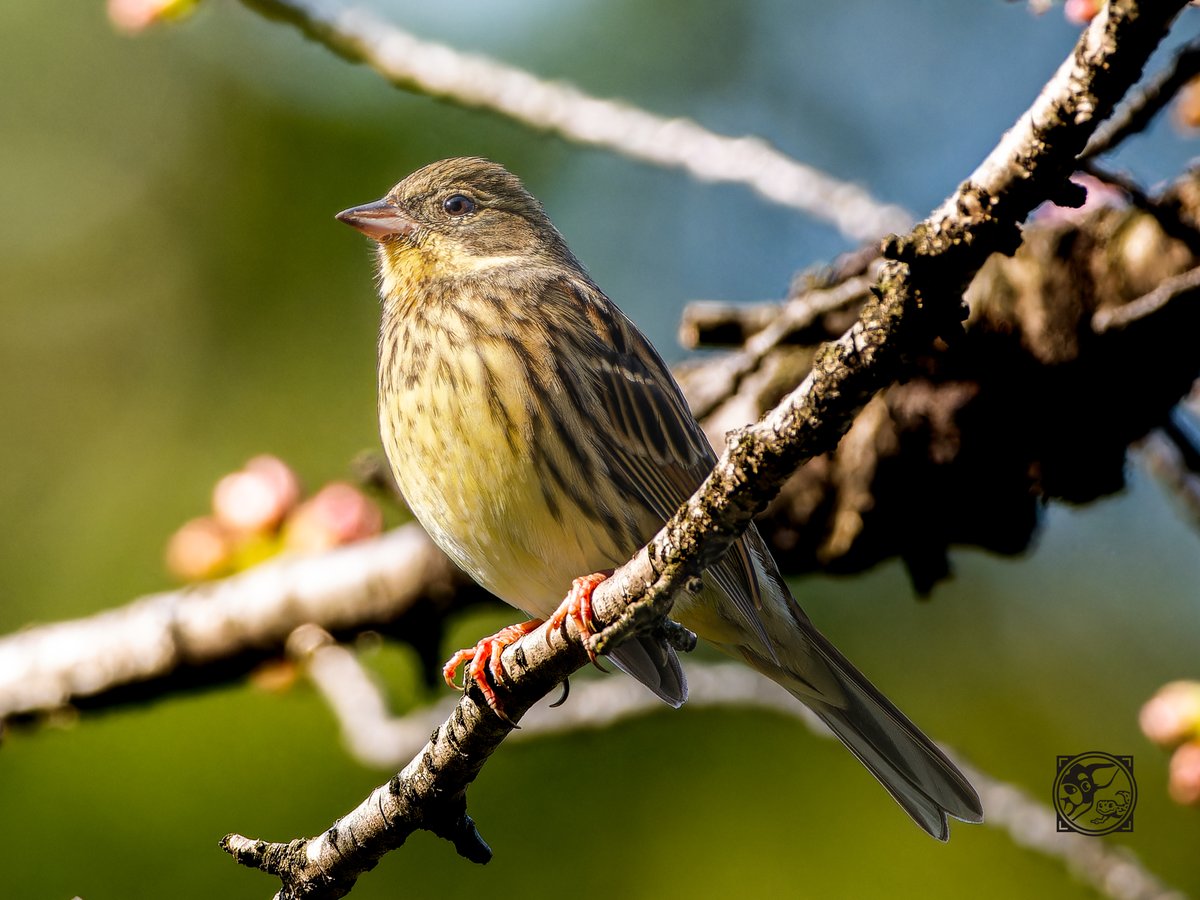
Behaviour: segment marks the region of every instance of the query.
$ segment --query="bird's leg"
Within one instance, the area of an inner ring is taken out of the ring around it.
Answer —
[[[494,634],[480,640],[474,647],[457,651],[443,666],[443,677],[450,687],[458,689],[455,679],[459,666],[466,662],[471,662],[465,673],[475,681],[490,707],[497,716],[512,726],[517,727],[503,710],[495,689],[505,678],[501,656],[504,649],[541,625],[544,620],[535,619],[508,626]],[[466,686],[466,680],[464,676],[463,690]]]
[[[587,644],[587,639],[595,633],[592,614],[591,595],[595,588],[609,577],[609,573],[596,573],[574,579],[571,589],[562,603],[548,621],[552,629],[563,629],[568,619],[573,620],[578,627],[590,660],[600,669],[596,654]]]
[[[455,680],[458,668],[469,661],[466,673],[479,687],[491,709],[503,720],[515,726],[502,707],[495,688],[506,678],[501,658],[504,649],[543,624],[543,620],[535,619],[508,626],[491,636],[481,639],[474,647],[457,651],[443,666],[443,677],[450,687],[460,689]],[[594,622],[592,616],[591,595],[595,588],[606,579],[610,573],[596,573],[575,579],[567,596],[549,620],[552,629],[564,629],[569,619],[574,621],[584,641],[594,633]],[[587,647],[589,659],[603,671],[594,652]],[[466,687],[465,678],[462,690]]]

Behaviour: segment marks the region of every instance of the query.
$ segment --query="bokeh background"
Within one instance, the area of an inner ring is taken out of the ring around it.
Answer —
[[[210,0],[194,19],[132,39],[114,34],[100,5],[7,0],[0,20],[0,632],[104,609],[169,585],[160,560],[165,539],[180,522],[205,510],[213,481],[264,450],[291,461],[311,486],[343,475],[356,452],[376,446],[373,373],[376,318],[367,241],[332,220],[335,210],[374,198],[416,166],[447,155],[490,155],[522,174],[601,285],[641,323],[670,360],[680,358],[673,331],[683,303],[694,298],[778,298],[794,272],[851,246],[830,229],[733,186],[711,186],[397,90],[229,0]],[[843,750],[776,716],[682,710],[592,733],[512,745],[492,759],[469,798],[496,858],[484,869],[457,859],[449,845],[420,833],[360,882],[354,897],[472,895],[920,897],[1090,896],[1057,864],[1022,850],[993,828],[958,826],[945,847],[919,833]],[[591,0],[390,2],[377,8],[412,31],[732,134],[749,133],[919,213],[935,205],[981,158],[1059,64],[1078,33],[1057,11],[1036,19],[1019,3],[930,0],[919,4]],[[1096,749],[1133,754],[1141,790],[1134,834],[1104,839],[1131,847],[1168,883],[1200,893],[1200,814],[1166,801],[1164,755],[1138,734],[1136,709],[1162,681],[1198,674],[1200,543],[1156,484],[1132,465],[1128,491],[1086,508],[1048,508],[1039,544],[1020,560],[956,552],[956,579],[919,604],[896,563],[852,579],[807,578],[794,586],[815,619],[917,722],[986,770],[1049,800],[1056,756]],[[215,845],[228,830],[280,840],[321,830],[389,774],[362,768],[343,753],[330,714],[304,684],[282,695],[238,685],[87,716],[68,725],[11,732],[0,747],[0,895],[13,898],[263,898],[274,890],[266,876],[236,867]],[[1161,123],[1117,159],[1150,185],[1181,170],[1196,147]],[[369,652],[399,711],[427,696],[403,645]],[[447,651],[513,618],[501,607],[457,621]]]

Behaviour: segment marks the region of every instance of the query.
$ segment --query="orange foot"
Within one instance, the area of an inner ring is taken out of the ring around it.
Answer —
[[[585,643],[589,658],[593,664],[600,668],[596,655],[587,645],[587,639],[595,633],[592,613],[591,596],[595,588],[609,577],[607,573],[596,573],[590,575],[574,579],[570,592],[548,621],[551,628],[563,630],[569,618],[575,622]]]
[[[459,666],[470,660],[466,673],[476,682],[490,707],[500,719],[513,726],[517,727],[503,709],[495,688],[506,678],[500,656],[504,649],[541,625],[543,620],[536,619],[508,626],[491,636],[481,639],[473,648],[458,650],[443,666],[443,675],[446,682],[451,688],[460,689],[455,680]],[[464,679],[463,689],[467,686]]]

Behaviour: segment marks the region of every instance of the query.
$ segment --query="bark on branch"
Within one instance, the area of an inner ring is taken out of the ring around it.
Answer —
[[[310,622],[335,633],[355,633],[367,627],[394,627],[408,615],[434,620],[426,614],[466,587],[466,580],[414,523],[375,538],[317,556],[280,558],[224,580],[144,597],[130,604],[81,619],[36,627],[0,638],[0,722],[72,705],[102,705],[240,675],[268,656],[275,656],[293,629]],[[436,651],[437,634],[429,640]]]
[[[933,215],[906,236],[888,242],[888,260],[858,320],[844,336],[820,349],[807,379],[758,425],[735,434],[708,480],[651,542],[596,591],[594,611],[601,629],[592,646],[601,651],[640,630],[653,629],[669,612],[673,594],[723,553],[801,461],[834,448],[859,409],[936,336],[953,339],[962,317],[962,291],[992,252],[1012,253],[1020,243],[1019,225],[1042,199],[1067,195],[1067,178],[1091,134],[1135,81],[1183,2],[1113,0],[1085,31],[1076,48],[1030,108],[971,177]],[[466,812],[466,789],[509,731],[472,687],[414,761],[334,826],[317,837],[279,845],[228,834],[221,845],[240,862],[280,877],[282,898],[344,896],[362,873],[419,827],[447,837],[466,858],[484,862],[491,854]],[[515,718],[588,659],[576,633],[552,633],[543,626],[504,652],[509,710]]]
[[[1200,313],[1192,273],[1200,259],[1175,233],[1200,221],[1200,173],[1188,173],[1153,201],[1153,209],[1111,201],[1068,215],[1051,209],[1024,230],[1024,242],[1014,257],[992,256],[966,292],[971,312],[963,337],[921,353],[914,375],[885,389],[859,417],[835,454],[822,455],[801,467],[758,523],[786,574],[817,571],[852,574],[899,555],[919,593],[927,593],[949,573],[951,546],[972,546],[1007,555],[1028,549],[1047,501],[1090,502],[1124,487],[1129,447],[1164,422],[1200,370]],[[686,334],[709,343],[748,340],[747,348],[680,373],[688,395],[721,400],[704,424],[712,436],[768,410],[808,369],[816,343],[856,313],[861,301],[848,294],[846,306],[823,311],[811,324],[804,314],[836,294],[823,282],[816,288],[803,287],[784,304],[737,307],[708,303],[684,313]],[[780,338],[754,368],[741,365],[773,325]],[[1171,209],[1168,223],[1156,212]]]

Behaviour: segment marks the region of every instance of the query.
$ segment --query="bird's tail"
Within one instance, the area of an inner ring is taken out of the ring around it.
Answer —
[[[736,649],[753,668],[773,679],[814,711],[817,715],[880,782],[905,811],[928,833],[942,842],[948,839],[947,815],[973,824],[983,820],[982,806],[976,791],[952,762],[814,627],[793,601],[790,639],[775,641],[777,650],[768,659],[755,647],[743,646]],[[798,624],[803,640],[798,640],[794,630]]]
[[[984,817],[978,793],[946,755],[902,713],[822,635],[810,626],[809,639],[839,683],[842,696],[835,701],[814,699],[789,688],[794,695],[808,704],[916,822],[934,837],[943,841],[948,838],[947,815],[966,822],[979,823]]]

